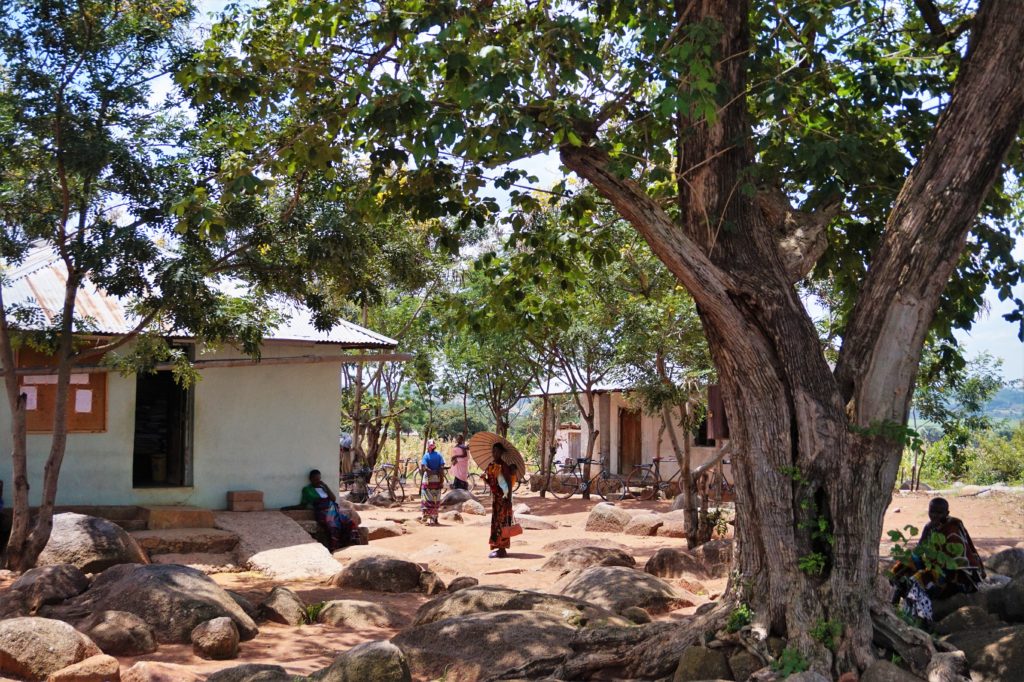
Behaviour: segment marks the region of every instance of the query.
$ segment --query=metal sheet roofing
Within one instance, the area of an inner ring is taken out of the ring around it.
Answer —
[[[62,309],[67,278],[67,271],[62,260],[50,248],[35,248],[24,261],[16,266],[4,268],[3,296],[6,305],[19,304],[39,310],[48,323],[52,323]],[[264,340],[277,341],[298,341],[333,344],[348,348],[377,349],[395,349],[398,341],[351,323],[342,320],[329,331],[320,331],[315,328],[308,310],[294,303],[279,301],[276,308],[285,316],[285,321]],[[76,316],[90,319],[90,332],[101,334],[124,334],[134,329],[139,319],[130,313],[123,300],[107,294],[87,280],[79,290],[76,297]]]

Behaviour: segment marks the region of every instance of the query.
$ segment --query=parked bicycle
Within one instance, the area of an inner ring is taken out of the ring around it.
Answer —
[[[657,499],[662,496],[669,499],[680,490],[680,470],[676,471],[673,475],[666,479],[660,474],[660,463],[665,458],[655,457],[651,464],[641,464],[633,465],[633,469],[626,481],[625,486],[621,492],[621,498],[634,497],[641,500]],[[716,466],[703,473],[707,480],[701,484],[706,484],[709,492],[720,492],[727,495],[734,492],[734,487]],[[722,464],[729,464],[725,460]]]
[[[595,492],[604,500],[614,499],[622,494],[623,484],[621,478],[612,474],[598,461],[586,458],[578,458],[571,463],[567,461],[558,473],[552,473],[552,483],[548,490],[553,496],[559,499],[567,499],[576,493]],[[588,464],[598,464],[601,470],[588,480],[584,478],[584,467]]]

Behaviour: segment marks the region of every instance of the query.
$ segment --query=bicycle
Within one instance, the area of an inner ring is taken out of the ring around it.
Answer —
[[[589,458],[578,458],[570,465],[564,465],[559,473],[552,473],[552,480],[558,484],[550,487],[549,492],[558,499],[567,499],[577,492],[582,494],[592,490],[604,500],[612,498],[623,490],[623,483],[621,479],[607,471],[601,463]],[[597,463],[600,467],[600,471],[588,480],[583,479],[584,466],[589,463]]]
[[[389,497],[400,503],[404,502],[406,498],[405,487],[406,476],[404,471],[400,472],[396,469],[395,465],[387,462],[381,462],[373,470],[372,485],[368,487],[368,493],[371,497],[375,494],[382,494],[386,492]]]
[[[660,473],[660,462],[665,458],[655,457],[651,464],[639,464],[633,465],[633,470],[628,477],[624,487],[621,492],[621,499],[634,495],[641,500],[647,500],[656,499],[664,490],[667,499],[668,491],[673,484],[679,489],[678,481],[681,471],[677,472],[667,479],[663,479]]]

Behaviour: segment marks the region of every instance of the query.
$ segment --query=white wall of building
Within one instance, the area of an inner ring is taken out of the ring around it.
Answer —
[[[223,510],[228,490],[262,490],[267,509],[296,504],[310,468],[322,469],[328,482],[338,466],[339,364],[323,363],[205,369],[194,390],[193,483],[191,487],[132,488],[135,400],[135,377],[109,373],[107,381],[107,430],[103,433],[70,433],[58,488],[57,505],[151,505],[182,504]],[[52,439],[46,433],[28,436],[28,458],[31,505],[39,505],[42,488],[42,472]],[[10,414],[5,399],[0,406],[0,447],[7,456],[0,456],[0,477],[5,481],[5,502],[9,505],[12,492]],[[267,343],[263,357],[341,354],[336,346],[304,344]],[[235,349],[204,352],[197,360],[243,357]]]
[[[661,457],[660,470],[662,477],[666,479],[677,473],[679,469],[668,430],[664,432],[659,446],[658,437],[662,421],[660,416],[641,413],[641,438],[642,462],[646,464],[652,463],[655,456]],[[610,413],[610,424],[606,425],[598,420],[594,427],[600,432],[593,453],[594,459],[600,460],[600,440],[605,437],[609,437],[611,472],[620,473],[619,459],[620,439],[619,418],[620,410],[628,410],[634,407],[623,392],[615,391],[610,393],[611,406]],[[689,437],[691,444],[691,465],[697,467],[717,454],[717,447],[703,447],[692,445],[694,441],[692,434],[685,434],[677,424],[673,424],[673,428],[681,442],[683,437]],[[587,430],[584,426],[582,438],[582,451],[586,453],[588,438]],[[621,475],[628,475],[630,471],[622,470]]]

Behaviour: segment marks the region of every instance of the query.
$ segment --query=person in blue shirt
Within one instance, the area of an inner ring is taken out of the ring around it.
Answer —
[[[422,475],[421,492],[420,490],[422,521],[428,525],[438,525],[438,515],[440,508],[441,495],[443,488],[443,471],[445,464],[444,458],[437,450],[435,441],[431,438],[427,443],[427,450],[422,459],[420,465]]]

